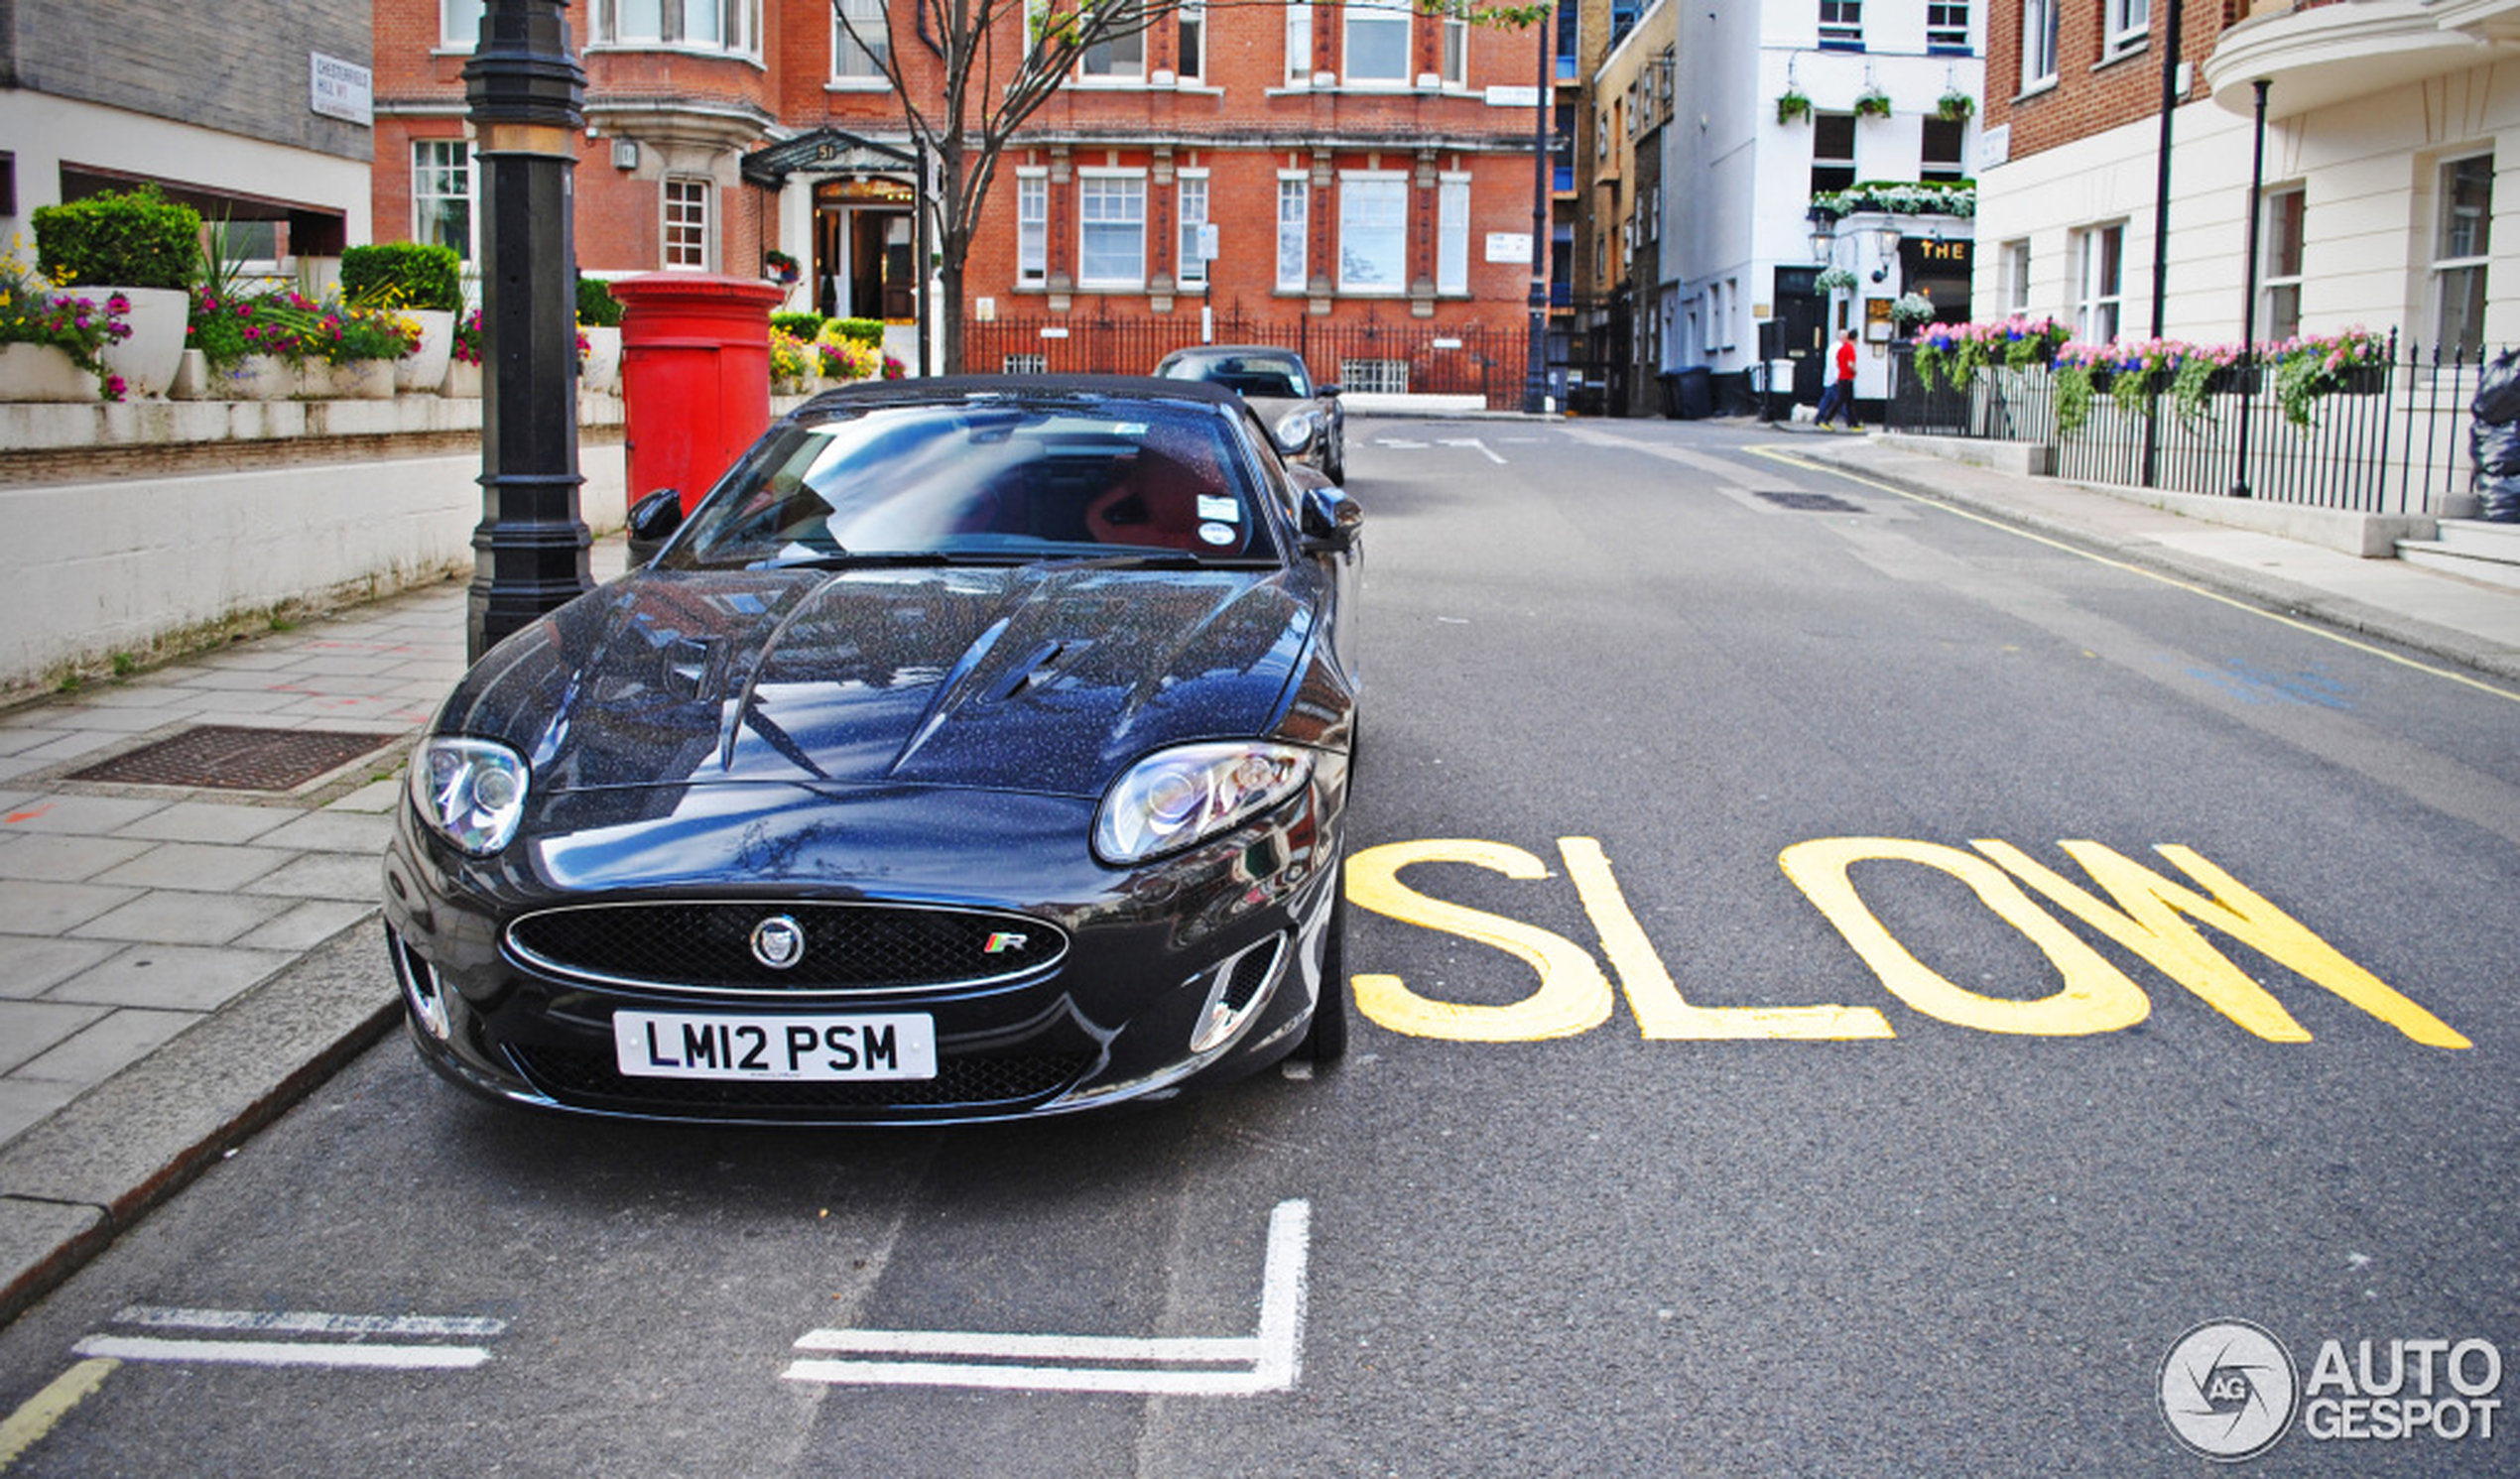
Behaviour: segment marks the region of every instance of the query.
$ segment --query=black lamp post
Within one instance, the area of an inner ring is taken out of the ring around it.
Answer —
[[[2254,128],[2251,183],[2249,187],[2245,282],[2240,363],[2253,378],[2259,362],[2255,344],[2255,310],[2260,279],[2265,138],[2270,78],[2254,78]],[[2249,398],[2243,398],[2238,431],[2236,470],[2230,496],[2247,499],[2253,495],[2248,479],[2251,421]]]
[[[1547,390],[1546,325],[1549,303],[1549,212],[1551,165],[1549,151],[1552,108],[1551,75],[1551,35],[1555,14],[1546,12],[1535,24],[1537,61],[1535,92],[1533,233],[1526,377],[1523,405],[1524,413],[1537,416],[1545,410]]]
[[[466,650],[474,661],[505,637],[591,588],[589,532],[579,515],[578,492],[572,176],[583,117],[584,73],[569,51],[562,0],[487,0],[473,58],[462,68],[480,165],[483,222],[483,520],[474,532],[475,572],[469,593]]]

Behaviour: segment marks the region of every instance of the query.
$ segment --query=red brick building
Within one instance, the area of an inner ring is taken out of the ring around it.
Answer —
[[[1407,0],[1346,4],[1194,4],[1136,36],[1097,50],[1017,137],[989,198],[964,284],[975,369],[1000,369],[987,350],[1064,367],[1056,325],[1067,320],[1153,325],[1144,345],[1200,338],[1202,318],[1257,337],[1329,341],[1367,325],[1423,345],[1477,335],[1519,395],[1532,264],[1534,35],[1420,14]],[[575,175],[577,255],[592,276],[675,269],[757,275],[774,249],[801,262],[791,306],[907,323],[917,316],[920,178],[901,111],[879,68],[834,21],[829,0],[570,0],[567,19],[587,75],[586,130]],[[471,255],[477,230],[462,76],[484,0],[377,0],[375,236],[446,241]],[[1406,366],[1363,355],[1359,389],[1408,388]],[[844,0],[867,34],[880,36],[884,0]],[[1033,337],[1020,352],[1002,330],[1019,319]]]

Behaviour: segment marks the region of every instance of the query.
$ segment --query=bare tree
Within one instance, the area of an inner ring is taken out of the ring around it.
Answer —
[[[1094,55],[1147,32],[1199,0],[886,0],[881,37],[848,15],[845,0],[831,0],[839,28],[880,65],[922,158],[936,160],[935,192],[945,371],[957,374],[964,369],[963,288],[966,262],[1003,155],[1025,123]],[[1538,23],[1552,11],[1550,2],[1490,6],[1474,0],[1416,0],[1420,12],[1457,16],[1484,25],[1520,27]],[[1239,3],[1282,10],[1285,0],[1203,0],[1208,11]],[[921,209],[931,208],[924,181]]]

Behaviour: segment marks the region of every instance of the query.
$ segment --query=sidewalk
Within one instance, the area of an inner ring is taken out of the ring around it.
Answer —
[[[382,854],[398,803],[404,751],[465,668],[466,584],[452,580],[195,656],[175,665],[0,712],[0,1322],[6,1321],[143,1213],[398,1024],[399,1009],[375,923]],[[619,573],[627,547],[618,536],[595,542],[596,580]],[[217,725],[259,730],[243,755]],[[211,777],[253,781],[248,792],[203,783]]]
[[[157,1203],[285,1110],[353,1055],[399,1026],[400,1011],[375,923],[380,858],[394,814],[405,748],[462,670],[467,589],[453,581],[0,713],[0,1323],[14,1316]],[[1970,467],[1867,437],[1776,427],[1775,442],[1862,478],[2037,532],[2239,599],[2400,644],[2445,664],[2520,684],[2520,591],[2193,519],[2076,485]],[[289,742],[259,736],[244,754],[143,752],[160,741],[217,739],[204,725],[288,730]],[[595,543],[595,578],[619,572],[627,548],[617,535]],[[220,790],[201,781],[250,766],[261,791]]]

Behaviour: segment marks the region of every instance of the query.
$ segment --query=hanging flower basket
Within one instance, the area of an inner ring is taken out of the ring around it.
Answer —
[[[1821,271],[1814,280],[1815,289],[1824,292],[1855,289],[1860,281],[1854,272],[1847,268],[1833,266]]]
[[[1812,99],[1798,89],[1790,87],[1776,99],[1776,117],[1780,125],[1807,120],[1812,116],[1813,108]]]
[[[1944,94],[1938,99],[1937,114],[1943,121],[1958,123],[1964,122],[1974,114],[1976,104],[1974,98],[1968,93],[1954,89]]]
[[[1891,98],[1876,86],[1869,86],[1854,99],[1853,110],[1859,117],[1874,118],[1887,118],[1893,111]]]

